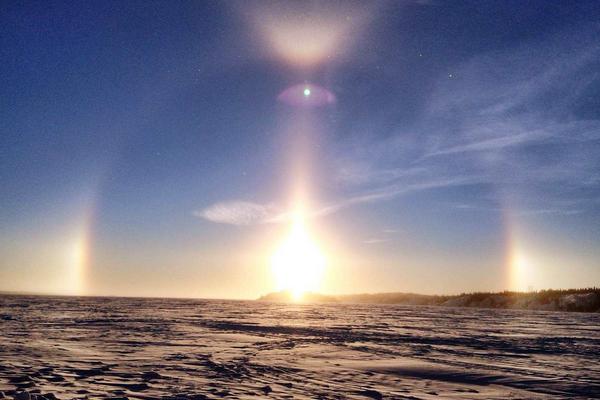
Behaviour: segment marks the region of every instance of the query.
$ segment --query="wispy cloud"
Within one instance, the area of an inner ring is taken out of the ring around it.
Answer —
[[[285,210],[272,204],[261,204],[240,200],[233,200],[214,204],[193,213],[196,216],[215,223],[227,224],[241,226],[254,225],[270,223],[283,223],[289,221],[293,214],[292,210]],[[374,191],[360,193],[331,202],[306,212],[307,218],[318,218],[330,215],[352,206],[380,201],[393,198],[411,193],[445,187],[475,184],[479,182],[472,177],[462,178],[458,177],[447,180],[441,180],[405,185],[392,185],[380,188]],[[387,229],[386,233],[392,233],[397,231]]]
[[[368,238],[363,241],[364,244],[376,244],[388,242],[392,240],[396,235],[397,233],[401,232],[400,230],[396,229],[391,229],[387,228],[389,229],[384,229],[379,232],[383,235]]]
[[[214,204],[208,207],[193,213],[196,216],[215,223],[228,224],[240,226],[252,225],[266,223],[277,215],[274,205],[269,204],[265,205],[245,201],[233,200]]]
[[[379,238],[373,237],[375,238],[370,238],[363,241],[363,243],[368,244],[377,244],[387,242],[391,239],[387,238]]]
[[[392,134],[380,135],[377,130],[389,131],[387,120],[381,120],[380,127],[369,125],[370,130],[354,131],[338,154],[338,181],[364,190],[366,200],[386,197],[386,193],[394,193],[394,187],[405,187],[437,179],[450,182],[456,178],[471,179],[488,184],[489,192],[484,189],[472,192],[470,197],[507,196],[516,203],[521,203],[526,214],[558,213],[569,215],[576,213],[571,207],[553,206],[561,200],[575,196],[581,199],[596,199],[600,172],[600,119],[589,111],[592,89],[600,84],[600,78],[595,67],[600,61],[600,48],[593,38],[599,33],[596,27],[586,27],[577,31],[567,32],[536,42],[523,43],[516,47],[478,55],[451,68],[457,72],[452,80],[442,74],[419,116],[409,128],[400,126]],[[363,202],[363,196],[346,200],[348,204]],[[495,198],[497,204],[505,199]]]
[[[531,132],[526,132],[514,135],[508,135],[490,139],[486,139],[462,145],[453,146],[443,149],[434,151],[426,155],[427,157],[473,151],[489,151],[502,149],[511,146],[516,146],[531,141],[531,142],[539,140],[549,136],[547,132],[543,131],[535,131]]]
[[[314,216],[324,216],[335,213],[345,208],[356,205],[386,200],[407,194],[432,189],[476,184],[480,182],[476,177],[456,177],[448,179],[443,179],[417,183],[407,184],[395,184],[386,186],[345,198],[341,200],[325,206],[318,210]]]

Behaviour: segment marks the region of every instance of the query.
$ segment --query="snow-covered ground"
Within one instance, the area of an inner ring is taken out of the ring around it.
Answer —
[[[335,399],[354,398],[425,399],[444,398],[479,399],[600,397],[600,314],[489,309],[352,304],[289,304],[258,302],[108,298],[79,298],[0,296],[0,390],[8,397],[28,399],[40,394],[50,399],[125,397],[145,399],[168,397],[196,399],[211,398]]]

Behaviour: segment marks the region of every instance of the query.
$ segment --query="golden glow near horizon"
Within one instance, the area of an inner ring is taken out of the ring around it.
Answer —
[[[82,231],[67,245],[66,252],[66,267],[64,283],[65,286],[64,291],[70,294],[79,295],[84,294],[85,290],[85,274],[88,262],[88,238],[86,232]]]
[[[510,280],[511,290],[518,291],[529,291],[533,288],[534,278],[534,266],[530,257],[526,256],[522,250],[518,249],[512,251],[510,262]]]
[[[278,291],[289,291],[295,300],[300,300],[303,293],[310,291],[319,291],[322,278],[326,263],[326,259],[322,252],[312,239],[305,225],[305,217],[301,211],[297,211],[294,216],[290,233],[273,255],[271,261],[272,268]]]

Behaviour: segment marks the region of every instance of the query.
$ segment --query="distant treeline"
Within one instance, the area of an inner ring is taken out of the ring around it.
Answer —
[[[557,290],[552,289],[532,292],[518,292],[506,291],[493,293],[487,292],[464,293],[457,295],[427,295],[408,293],[387,293],[329,296],[311,293],[305,295],[304,301],[311,302],[332,302],[386,304],[422,305],[437,306],[494,308],[584,312],[600,312],[600,288],[594,287],[590,288]],[[289,293],[281,292],[263,296],[258,300],[269,301],[291,301]]]

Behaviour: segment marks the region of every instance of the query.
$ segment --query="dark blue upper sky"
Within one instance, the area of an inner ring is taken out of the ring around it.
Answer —
[[[294,185],[294,162],[303,163],[310,188],[310,223],[330,263],[321,290],[332,292],[379,291],[450,292],[596,285],[600,284],[600,12],[599,2],[496,1],[450,2],[216,2],[122,1],[46,2],[4,2],[0,12],[0,290],[199,296],[253,297],[270,289],[268,256],[288,228],[286,217]],[[336,102],[307,109],[278,101],[280,93],[297,84],[314,86],[335,95]],[[293,51],[322,51],[329,42],[325,56],[300,64]]]

